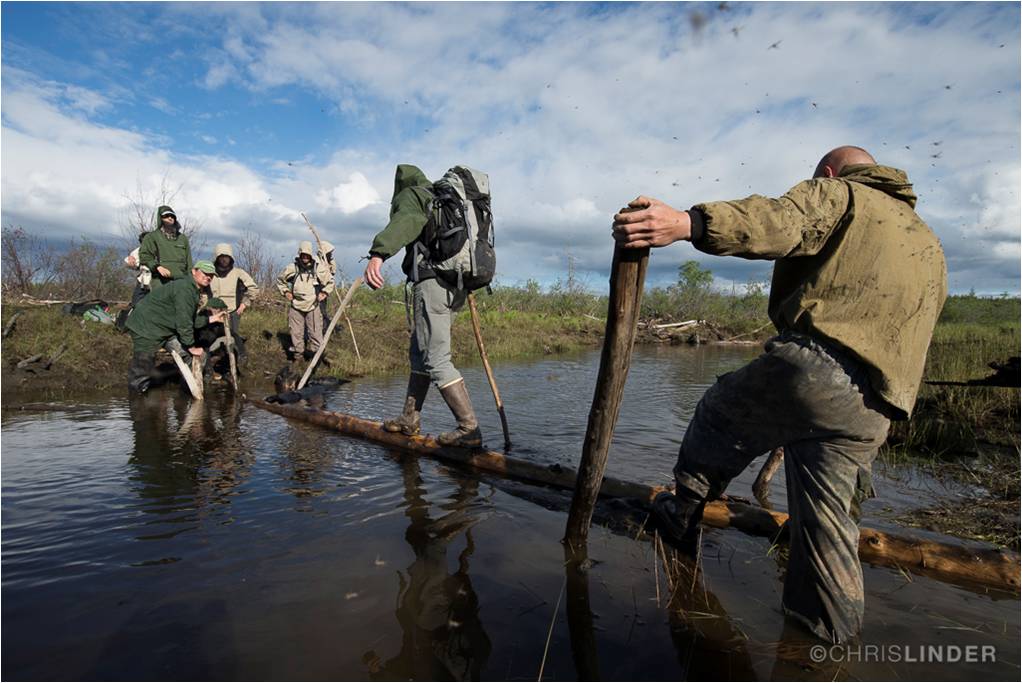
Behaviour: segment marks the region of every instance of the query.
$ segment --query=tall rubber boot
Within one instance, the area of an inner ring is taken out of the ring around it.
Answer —
[[[438,443],[445,446],[454,446],[470,448],[476,448],[482,446],[481,432],[464,381],[460,380],[440,389],[442,396],[458,422],[458,428],[452,431],[440,434],[437,438]]]
[[[403,411],[399,417],[383,422],[383,429],[389,432],[399,432],[409,436],[420,434],[420,418],[422,406],[432,381],[428,375],[413,372],[410,374]]]
[[[679,485],[674,493],[664,492],[658,494],[654,500],[651,511],[657,528],[664,540],[674,546],[677,550],[694,558],[698,556],[699,551],[700,529],[699,524],[707,501]]]

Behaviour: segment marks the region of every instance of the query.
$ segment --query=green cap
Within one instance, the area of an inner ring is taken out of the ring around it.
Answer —
[[[227,309],[227,305],[222,299],[217,297],[213,297],[208,300],[206,307],[212,309]]]
[[[212,262],[205,260],[200,260],[193,265],[193,268],[197,269],[206,274],[212,275],[215,274],[215,268]]]

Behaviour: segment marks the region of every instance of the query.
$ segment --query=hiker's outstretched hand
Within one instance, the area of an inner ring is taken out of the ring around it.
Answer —
[[[686,211],[680,211],[654,198],[640,196],[623,208],[615,215],[612,230],[613,237],[622,248],[663,247],[680,240],[689,240],[691,233],[691,223],[689,215]]]
[[[372,256],[369,261],[364,273],[364,279],[371,289],[378,289],[384,285],[384,280],[381,271],[383,259],[378,256]]]

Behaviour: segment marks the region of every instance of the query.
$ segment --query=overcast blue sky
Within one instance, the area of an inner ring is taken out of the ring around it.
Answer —
[[[612,248],[609,232],[612,213],[639,193],[653,195],[677,207],[756,194],[778,195],[810,175],[820,155],[840,143],[864,146],[883,163],[907,170],[921,198],[917,210],[940,236],[948,256],[951,291],[1020,292],[1020,11],[1018,3],[442,3],[273,3],[4,3],[2,9],[2,222],[38,232],[58,244],[80,235],[122,246],[129,196],[154,195],[164,178],[178,192],[173,204],[181,216],[200,224],[206,249],[257,230],[282,264],[308,234],[299,212],[304,210],[338,248],[348,277],[386,219],[396,163],[417,163],[433,178],[459,162],[491,173],[501,282],[513,285],[534,277],[547,284],[565,276],[569,252],[593,289],[604,289]],[[654,285],[671,281],[680,262],[695,257],[725,283],[768,279],[769,264],[701,255],[685,243],[655,252],[649,271]]]

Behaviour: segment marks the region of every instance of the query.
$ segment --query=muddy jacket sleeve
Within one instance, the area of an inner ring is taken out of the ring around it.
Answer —
[[[190,292],[179,292],[175,299],[175,326],[178,339],[184,347],[194,346],[194,328],[206,326],[209,317],[196,315],[196,307],[198,303],[198,297]]]
[[[278,276],[276,282],[277,290],[282,296],[286,296],[287,293],[291,291],[290,281],[296,276],[296,270],[293,264],[289,264]]]
[[[370,251],[370,255],[379,256],[385,260],[396,253],[419,237],[428,219],[432,199],[428,190],[418,187],[409,187],[401,191],[393,200],[389,224],[375,237]]]
[[[844,180],[822,178],[804,181],[776,199],[755,195],[741,200],[703,203],[692,207],[704,216],[703,235],[692,244],[703,252],[719,255],[731,255],[751,259],[775,259],[792,256],[806,256],[816,254],[835,230],[844,223],[849,210],[850,192]]]
[[[260,288],[248,272],[237,268],[238,272],[237,275],[241,286],[239,288],[242,292],[236,305],[244,304],[246,307],[250,307],[254,298],[258,295]]]

